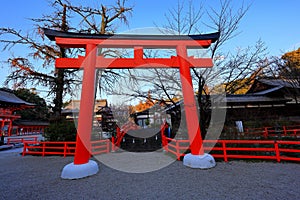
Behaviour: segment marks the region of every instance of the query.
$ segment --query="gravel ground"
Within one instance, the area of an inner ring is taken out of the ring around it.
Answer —
[[[55,156],[44,157],[32,156],[21,157],[18,151],[0,152],[0,153],[0,174],[1,184],[0,199],[7,199],[11,200],[18,199],[53,199],[140,199],[215,199],[278,199],[282,200],[287,199],[300,199],[300,164],[291,163],[254,162],[232,161],[227,163],[223,162],[218,162],[215,168],[207,170],[192,169],[184,166],[181,161],[177,161],[166,167],[157,171],[145,173],[128,173],[115,170],[108,167],[99,162],[99,172],[95,175],[90,177],[77,180],[64,180],[59,177],[63,167],[73,161],[73,157],[66,158]]]

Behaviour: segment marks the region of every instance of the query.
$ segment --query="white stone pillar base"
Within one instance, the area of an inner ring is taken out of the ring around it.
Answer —
[[[97,162],[93,161],[94,160],[89,160],[89,162],[84,164],[74,164],[74,162],[71,163],[66,165],[63,169],[61,174],[61,178],[64,179],[78,179],[90,176],[96,174],[99,170]]]
[[[183,165],[193,168],[206,169],[212,168],[216,166],[216,161],[215,163],[214,157],[209,154],[206,153],[202,155],[193,155],[190,153],[188,154],[186,154],[183,159]]]

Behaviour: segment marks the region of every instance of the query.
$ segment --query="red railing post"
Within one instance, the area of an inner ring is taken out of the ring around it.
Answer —
[[[168,125],[166,124],[165,123],[161,133],[162,137],[162,141],[164,148],[168,153],[169,151],[169,141],[171,144],[172,140],[172,139],[166,136],[165,133],[166,128]],[[177,140],[174,139],[175,143]]]
[[[280,155],[279,146],[277,141],[274,141],[274,143],[276,158],[277,162],[280,162]]]
[[[227,153],[226,148],[226,144],[225,140],[222,140],[222,146],[223,150],[224,160],[226,162],[228,162]]]
[[[178,140],[174,141],[176,142],[176,154],[177,160],[180,160],[180,155],[179,142]]]
[[[264,129],[264,134],[263,134],[265,138],[266,140],[268,136],[268,128],[266,126]]]
[[[64,142],[64,157],[66,157],[67,149],[67,142]]]
[[[42,155],[44,158],[45,154],[45,142],[43,142],[42,145]]]
[[[109,140],[107,138],[106,143],[106,153],[109,153],[110,151]]]
[[[163,149],[165,145],[164,142],[164,124],[162,124],[160,128],[161,138]]]
[[[164,144],[165,142],[164,147],[165,151],[168,152],[169,151],[168,144],[169,146],[168,140],[166,136],[164,136]]]
[[[286,126],[283,126],[284,136],[288,135],[287,134],[287,131]]]
[[[24,145],[23,149],[22,156],[25,156],[27,147],[27,142],[25,142]]]
[[[111,151],[114,152],[115,150],[115,138],[116,137],[112,136],[111,141],[112,146],[111,147]]]

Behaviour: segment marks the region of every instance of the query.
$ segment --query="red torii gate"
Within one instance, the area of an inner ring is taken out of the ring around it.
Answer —
[[[204,153],[202,146],[202,140],[200,130],[196,103],[194,97],[194,93],[190,71],[190,67],[200,67],[204,68],[212,67],[213,63],[211,58],[200,58],[188,57],[187,53],[187,49],[200,48],[207,48],[219,38],[219,33],[183,36],[177,35],[127,35],[123,34],[115,35],[84,34],[80,33],[63,32],[48,29],[44,29],[45,35],[51,40],[56,41],[56,44],[63,48],[81,48],[85,49],[85,56],[80,56],[77,58],[56,58],[56,68],[84,68],[82,87],[79,117],[77,133],[76,148],[74,162],[68,165],[63,169],[62,178],[72,179],[85,177],[97,173],[98,169],[97,163],[90,160],[90,139],[92,128],[93,109],[95,89],[95,70],[98,68],[111,68],[115,69],[130,68],[179,68],[186,116],[187,127],[190,143],[191,154],[186,155],[183,161],[184,165],[194,168],[209,168],[214,166],[215,162],[212,156]],[[98,48],[134,48],[134,58],[107,58],[98,54]],[[143,58],[143,52],[144,48],[165,49],[176,49],[177,56],[173,56],[170,58]]]

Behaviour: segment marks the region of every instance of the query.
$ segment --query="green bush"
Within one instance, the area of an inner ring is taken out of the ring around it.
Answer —
[[[61,120],[51,121],[49,127],[45,129],[45,134],[44,136],[47,141],[76,141],[76,135],[77,131],[75,125],[73,121],[68,121],[64,119],[59,119]]]

